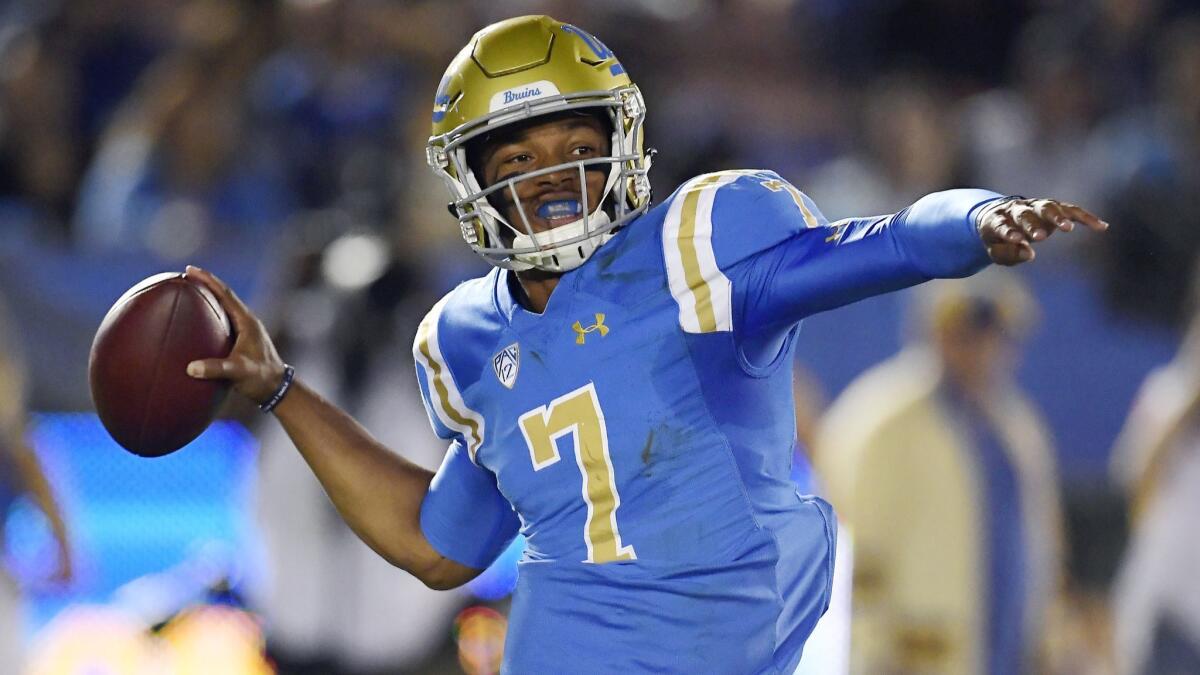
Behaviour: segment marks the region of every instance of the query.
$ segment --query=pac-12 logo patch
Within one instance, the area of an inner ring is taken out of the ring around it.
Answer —
[[[513,343],[499,352],[493,357],[492,361],[495,372],[498,379],[506,388],[512,389],[515,383],[517,377],[519,366],[519,343]]]

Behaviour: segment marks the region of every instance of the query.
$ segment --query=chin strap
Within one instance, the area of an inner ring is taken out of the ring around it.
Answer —
[[[586,219],[589,230],[607,225],[611,220],[607,213],[601,209],[597,209],[592,215],[532,235],[524,234],[516,234],[513,243],[514,248],[537,246],[539,252],[513,255],[514,259],[539,269],[555,272],[567,272],[580,266],[602,245],[614,236],[615,232],[609,232],[599,236],[584,239]],[[560,244],[557,242],[568,242],[574,239],[579,239],[571,243]]]

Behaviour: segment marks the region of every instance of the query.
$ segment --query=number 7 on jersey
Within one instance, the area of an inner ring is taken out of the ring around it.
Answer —
[[[535,472],[556,464],[561,459],[555,441],[568,434],[573,434],[576,460],[583,477],[582,496],[588,509],[584,532],[588,555],[586,562],[603,563],[637,559],[632,545],[622,545],[616,515],[621,500],[616,489],[605,423],[593,383],[584,386],[524,414],[519,418],[519,425],[527,443]]]

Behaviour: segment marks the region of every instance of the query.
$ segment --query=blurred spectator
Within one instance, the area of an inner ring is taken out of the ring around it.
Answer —
[[[85,156],[90,158],[113,115],[133,89],[140,75],[163,53],[185,37],[184,11],[191,3],[186,0],[172,0],[149,3],[139,0],[67,0],[56,17],[46,23],[44,30],[53,32],[62,42],[58,50],[60,59],[75,72],[77,99],[77,127]]]
[[[1107,211],[1111,222],[1120,224],[1103,243],[1102,267],[1110,302],[1129,314],[1182,329],[1188,319],[1182,301],[1186,298],[1194,262],[1200,250],[1200,228],[1196,227],[1196,214],[1200,212],[1200,14],[1178,19],[1160,36],[1155,101],[1149,105],[1122,109],[1096,133],[1104,153],[1096,162],[1111,171]]]
[[[82,156],[77,130],[76,107],[79,85],[76,75],[62,58],[52,34],[20,26],[10,26],[7,35],[0,34],[0,222],[9,233],[22,232],[26,238],[63,240],[72,207]]]
[[[1014,278],[991,270],[969,281],[934,282],[927,290],[928,310],[920,319],[921,338],[892,359],[866,372],[837,399],[824,420],[818,443],[818,465],[833,502],[851,535],[854,556],[851,672],[989,673],[994,675],[1045,671],[1042,649],[1048,610],[1059,583],[1059,517],[1052,448],[1034,408],[1012,379],[1018,340],[1032,318],[1032,300]]]
[[[859,106],[862,142],[846,154],[827,164],[806,183],[806,190],[820,205],[823,213],[831,220],[870,214],[895,213],[925,194],[958,184],[957,176],[960,157],[954,112],[949,93],[927,73],[903,71],[879,77],[866,88]]]
[[[2,304],[0,307],[0,553],[4,548],[4,524],[10,507],[17,497],[27,494],[48,519],[57,545],[57,569],[46,574],[49,579],[61,583],[70,582],[72,569],[66,526],[39,462],[24,440],[26,416],[24,392],[24,378],[16,346],[11,341],[14,337],[3,334],[11,324]],[[20,673],[23,652],[24,630],[21,618],[22,607],[16,584],[0,565],[0,673]],[[43,582],[48,579],[34,579],[23,582]]]
[[[1172,5],[1188,5],[1188,0],[1181,2],[1169,0],[1098,0],[1088,3],[1081,3],[1073,9],[1075,19],[1079,20],[1080,35],[1086,43],[1086,56],[1092,76],[1089,84],[1097,89],[1098,104],[1111,108],[1145,104],[1153,94],[1153,77],[1155,44],[1161,35],[1163,16]]]
[[[76,237],[90,250],[146,251],[163,260],[193,258],[212,249],[244,253],[248,265],[274,236],[296,204],[276,150],[261,140],[243,96],[253,67],[267,51],[275,15],[270,10],[229,0],[193,0],[180,20],[184,37],[176,51],[161,58],[141,79],[132,98],[114,120],[84,178],[75,220]]]
[[[292,180],[305,208],[338,207],[348,211],[359,222],[380,223],[396,195],[392,159],[398,115],[408,108],[413,90],[408,64],[386,41],[385,24],[372,20],[371,3],[332,0],[312,3],[288,2],[281,11],[282,45],[254,71],[250,92],[252,103],[270,122],[270,132],[284,154]]]
[[[1133,528],[1123,567],[1114,589],[1115,650],[1121,675],[1200,672],[1200,541],[1196,536],[1196,519],[1200,511],[1200,312],[1194,312],[1191,324],[1174,360],[1148,375],[1113,450],[1112,464],[1114,479],[1128,493],[1133,504]],[[1200,294],[1193,292],[1193,305]]]
[[[1104,75],[1095,71],[1081,43],[1075,17],[1060,13],[1047,13],[1029,22],[1021,31],[1013,52],[1013,86],[995,87],[963,101],[962,125],[972,183],[1010,194],[1046,194],[1056,198],[1082,204],[1098,203],[1103,168],[1094,161],[1088,135],[1095,118],[1099,92],[1096,81]]]
[[[845,3],[849,8],[838,26],[843,44],[854,44],[854,49],[839,49],[839,56],[857,67],[851,72],[861,77],[884,63],[921,68],[935,68],[942,72],[952,88],[960,92],[1002,79],[1013,46],[1014,37],[1031,15],[1034,3],[1027,0],[985,0],[969,3],[947,0],[855,0]]]

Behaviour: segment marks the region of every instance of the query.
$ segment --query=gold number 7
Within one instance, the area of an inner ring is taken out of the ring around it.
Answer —
[[[593,383],[584,386],[524,414],[519,418],[519,424],[528,446],[535,471],[539,471],[561,461],[555,440],[573,433],[576,461],[583,476],[582,495],[588,509],[584,532],[588,555],[586,562],[601,563],[637,559],[632,545],[622,545],[616,517],[620,501],[616,488],[604,418]]]

